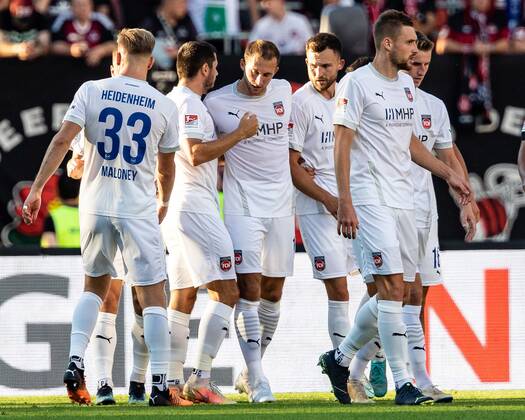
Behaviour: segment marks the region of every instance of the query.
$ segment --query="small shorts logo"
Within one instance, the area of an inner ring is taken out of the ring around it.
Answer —
[[[198,115],[194,114],[185,114],[185,127],[190,128],[199,126],[199,120]]]
[[[234,253],[235,265],[240,265],[242,262],[243,261],[242,250],[234,250]]]
[[[413,102],[413,96],[410,90],[410,88],[406,87],[404,89],[408,100],[411,102]]]
[[[279,116],[283,116],[285,112],[284,106],[282,101],[277,101],[279,102],[274,102],[273,105],[275,113]]]
[[[324,256],[315,256],[314,259],[314,265],[316,270],[319,271],[323,271],[325,268],[326,267],[325,258]]]
[[[229,256],[225,257],[220,257],[220,267],[222,271],[229,271],[232,267],[231,257]]]
[[[374,264],[377,267],[375,268],[380,268],[383,264],[383,260],[381,252],[372,252],[372,257]]]
[[[423,128],[428,129],[430,129],[432,125],[431,119],[431,115],[421,115],[421,119]]]

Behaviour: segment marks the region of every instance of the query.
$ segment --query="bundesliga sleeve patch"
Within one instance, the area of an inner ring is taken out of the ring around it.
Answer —
[[[411,102],[413,102],[413,96],[411,91],[410,88],[406,87],[405,86],[404,90],[408,100]]]
[[[199,127],[199,119],[198,115],[194,114],[185,114],[185,127],[188,128],[195,128]]]

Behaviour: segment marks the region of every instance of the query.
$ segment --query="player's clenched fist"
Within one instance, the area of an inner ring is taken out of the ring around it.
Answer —
[[[339,199],[337,214],[338,226],[338,234],[341,235],[341,234],[346,238],[355,239],[357,235],[357,231],[359,228],[359,222],[353,206],[351,201],[343,199]]]
[[[41,205],[41,195],[31,190],[29,194],[24,203],[22,211],[22,216],[25,223],[29,225],[33,223],[37,218]]]
[[[252,113],[246,112],[242,117],[239,123],[238,129],[241,133],[244,138],[248,138],[253,136],[257,133],[258,125],[258,120],[256,115]]]

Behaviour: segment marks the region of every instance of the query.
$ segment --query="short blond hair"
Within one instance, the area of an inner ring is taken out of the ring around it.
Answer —
[[[140,28],[124,28],[119,32],[117,40],[117,45],[123,48],[131,55],[151,55],[155,44],[155,39],[152,33],[147,30]]]
[[[246,61],[252,57],[259,57],[265,60],[272,60],[274,57],[279,65],[280,59],[280,53],[277,47],[273,42],[265,40],[258,39],[249,43],[244,52],[244,60]]]

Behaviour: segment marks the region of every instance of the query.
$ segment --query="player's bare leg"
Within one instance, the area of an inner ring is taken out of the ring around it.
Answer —
[[[164,288],[164,281],[152,285],[135,287],[138,301],[143,310],[144,332],[144,338],[150,354],[150,365],[152,377],[152,389],[149,402],[150,405],[171,405],[169,395],[166,378],[168,369],[170,345],[169,338],[169,332],[166,308],[166,298]]]
[[[81,404],[91,404],[91,399],[89,393],[86,387],[84,376],[84,358],[86,350],[96,324],[100,309],[108,291],[110,284],[110,276],[108,274],[96,277],[85,276],[85,284],[84,291],[76,305],[72,320],[69,362],[68,367],[64,375],[64,382],[66,386],[69,398],[74,402]]]
[[[426,356],[425,337],[423,327],[420,318],[422,307],[424,292],[419,272],[416,276],[415,282],[411,284],[403,309],[404,320],[407,327],[408,345],[408,352],[411,370],[414,375],[417,385],[425,395],[429,396],[436,402],[452,402],[453,397],[439,390],[433,383],[426,368]]]
[[[217,280],[206,284],[210,299],[203,315],[199,326],[196,357],[193,372],[184,387],[184,395],[187,399],[197,402],[202,402],[216,404],[233,404],[234,402],[226,398],[214,383],[210,381],[212,364],[224,339],[229,331],[230,321],[233,309],[239,298],[239,292],[236,281],[232,280]]]
[[[96,405],[111,405],[115,403],[112,390],[113,386],[112,375],[112,371],[115,351],[117,340],[116,321],[123,284],[122,280],[116,279],[112,279],[107,295],[100,309],[97,322],[94,333],[94,340],[93,347],[95,374],[97,381],[97,388]]]
[[[131,332],[133,347],[133,366],[130,378],[128,403],[132,404],[143,403],[146,397],[145,390],[145,385],[147,370],[149,362],[149,352],[144,339],[144,324],[142,314],[142,308],[139,303],[138,300],[135,287],[132,287],[132,300],[134,309],[135,319]]]

